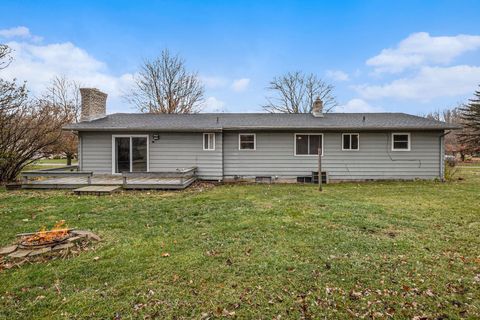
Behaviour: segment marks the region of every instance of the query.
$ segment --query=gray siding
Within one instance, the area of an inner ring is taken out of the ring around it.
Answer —
[[[216,146],[215,151],[203,151],[203,133],[161,133],[159,140],[152,142],[152,135],[149,133],[150,171],[165,171],[194,166],[198,166],[198,176],[204,179],[221,179],[222,175],[222,136],[218,133],[215,134]],[[81,151],[82,149],[81,162],[81,169],[101,174],[112,174],[112,133],[96,132],[81,132]],[[117,134],[128,134],[130,133],[118,132]],[[148,134],[146,133],[134,133],[137,134]]]
[[[203,151],[203,133],[160,133],[160,139],[150,144],[150,171],[174,170],[177,168],[196,166],[198,167],[198,176],[203,179],[213,179],[218,180],[222,178],[222,136],[220,132],[215,134],[215,151]]]
[[[95,173],[108,174],[112,173],[112,133],[94,132],[81,132],[81,145],[80,149],[82,150],[81,161],[81,170],[88,171],[92,171]]]
[[[421,178],[428,179],[440,177],[440,151],[439,138],[440,132],[411,132],[411,151],[391,151],[391,132],[382,132],[360,133],[360,151],[342,151],[341,144],[342,133],[324,133],[324,155],[322,159],[322,170],[327,171],[331,180],[397,179],[406,179]],[[317,171],[317,156],[294,156],[294,132],[256,132],[256,151],[238,150],[238,132],[226,132],[224,136],[224,175],[230,178],[234,176],[250,177],[255,176],[277,176],[281,178],[292,178],[303,175],[310,175],[312,171]]]
[[[149,143],[150,153],[150,171],[160,171],[193,166],[197,166],[200,178],[218,180],[223,176],[229,178],[236,176],[246,177],[263,176],[277,176],[281,178],[293,178],[304,175],[310,175],[317,167],[317,156],[294,156],[294,132],[256,132],[256,151],[238,150],[238,132],[224,132],[222,142],[222,133],[216,133],[216,149],[212,151],[203,151],[203,133],[160,133],[160,139],[152,143],[151,134]],[[411,132],[411,151],[391,152],[391,132],[378,132],[360,133],[360,151],[341,151],[341,132],[335,133],[330,132],[324,133],[324,143],[323,170],[328,172],[329,178],[333,180],[341,180],[438,178],[441,174],[441,149],[439,141],[440,132]],[[80,161],[81,169],[98,173],[110,174],[112,170],[112,133],[96,132],[81,132]],[[222,146],[224,149],[222,169]]]

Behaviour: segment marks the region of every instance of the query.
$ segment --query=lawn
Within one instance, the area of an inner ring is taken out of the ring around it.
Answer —
[[[67,159],[41,159],[32,163],[24,168],[24,171],[32,170],[51,169],[62,167],[67,165]],[[72,165],[77,165],[77,161],[78,160],[74,159],[72,161]]]
[[[329,184],[321,194],[313,185],[227,185],[176,192],[128,192],[108,197],[74,196],[65,191],[0,191],[0,246],[10,244],[17,233],[35,230],[44,225],[50,226],[64,218],[70,226],[94,231],[104,239],[94,249],[69,259],[59,259],[0,271],[0,319],[57,319],[204,318],[306,319],[329,318],[415,318],[480,318],[480,170],[466,170],[459,173],[464,179],[453,182],[386,182]]]

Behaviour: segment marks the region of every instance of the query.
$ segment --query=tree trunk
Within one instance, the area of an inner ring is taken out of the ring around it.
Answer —
[[[67,155],[67,166],[70,166],[72,163],[72,155],[68,154]]]

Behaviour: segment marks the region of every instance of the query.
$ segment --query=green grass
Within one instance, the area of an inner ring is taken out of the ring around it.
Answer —
[[[43,164],[57,164],[66,165],[67,163],[67,159],[43,159],[36,161],[36,163]],[[72,160],[72,164],[76,164],[78,160],[74,159]]]
[[[25,171],[36,170],[47,169],[52,169],[62,167],[67,165],[67,159],[40,159],[27,166],[22,170]],[[72,161],[72,165],[76,165],[78,160],[74,159]]]
[[[65,219],[70,226],[94,231],[104,238],[94,249],[72,258],[28,265],[0,272],[0,319],[70,319],[113,318],[118,314],[122,319],[139,318],[242,318],[271,319],[280,315],[282,319],[353,318],[363,315],[368,318],[411,318],[418,316],[432,318],[480,318],[480,170],[469,170],[460,173],[464,180],[446,183],[421,181],[329,184],[321,194],[311,185],[225,185],[207,189],[178,192],[128,192],[108,197],[74,196],[66,191],[0,191],[0,245],[10,244],[17,233],[35,230],[44,225],[52,226],[57,220]],[[161,257],[164,252],[170,253],[170,257]]]

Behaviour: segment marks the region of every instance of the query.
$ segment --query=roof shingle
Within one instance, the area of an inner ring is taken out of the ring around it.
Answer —
[[[322,117],[315,117],[310,114],[248,113],[210,113],[188,114],[156,114],[134,113],[115,113],[99,119],[66,125],[63,129],[79,131],[210,131],[233,130],[246,130],[253,129],[257,130],[294,129],[349,130],[435,130],[458,129],[457,126],[434,120],[402,113],[327,113]]]

